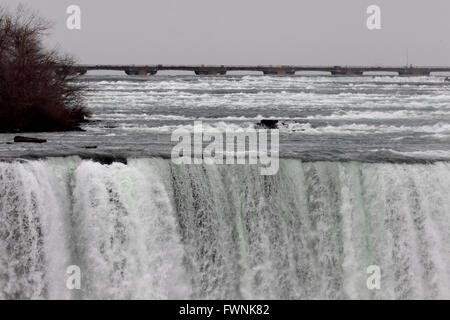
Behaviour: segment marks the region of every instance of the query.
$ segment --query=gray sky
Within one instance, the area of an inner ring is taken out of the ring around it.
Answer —
[[[55,23],[51,43],[58,43],[63,51],[74,54],[81,63],[179,64],[277,64],[322,65],[405,65],[407,47],[410,63],[417,65],[450,65],[450,0],[221,0],[1,0],[14,8],[19,2],[27,4]],[[82,12],[82,30],[68,30],[66,26],[66,9],[71,4],[80,5]],[[381,7],[382,30],[369,31],[366,26],[366,8],[373,3]]]

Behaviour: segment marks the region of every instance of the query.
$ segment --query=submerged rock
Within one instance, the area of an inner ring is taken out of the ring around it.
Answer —
[[[278,124],[279,120],[267,119],[263,119],[256,125],[261,128],[272,129],[276,129],[278,128]]]
[[[29,137],[17,136],[15,137],[14,138],[14,142],[29,143],[45,143],[48,141],[45,139],[35,138]]]

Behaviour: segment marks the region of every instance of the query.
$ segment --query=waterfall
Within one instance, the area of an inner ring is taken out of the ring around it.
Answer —
[[[164,159],[128,159],[127,164],[117,163],[106,165],[76,157],[28,161],[0,162],[0,299],[184,299],[382,299],[450,298],[450,164],[445,162],[422,164],[404,164],[341,162],[305,162],[293,159],[281,159],[278,175],[262,176],[257,166],[241,165],[176,165]],[[81,290],[69,290],[66,285],[67,267],[77,265],[81,272]],[[380,288],[372,290],[367,284],[369,266],[378,266],[381,272]]]

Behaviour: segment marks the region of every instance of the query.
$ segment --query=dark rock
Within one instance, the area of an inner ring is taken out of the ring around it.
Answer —
[[[128,161],[126,157],[121,155],[105,154],[95,154],[91,155],[87,154],[89,155],[78,155],[82,158],[90,159],[91,160],[101,163],[101,164],[110,165],[115,162],[120,163],[127,164],[127,160]]]
[[[85,149],[95,149],[98,147],[96,146],[92,145],[94,146],[84,146]]]
[[[26,143],[45,143],[48,141],[45,139],[35,138],[29,137],[17,136],[15,137],[14,138],[14,142],[19,143],[17,142]]]
[[[278,128],[278,124],[279,120],[266,119],[262,119],[257,125],[262,128],[271,129],[276,129]]]

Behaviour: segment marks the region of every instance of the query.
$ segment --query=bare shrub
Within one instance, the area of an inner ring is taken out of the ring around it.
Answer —
[[[44,48],[43,41],[51,26],[46,20],[20,5],[14,13],[0,7],[0,132],[9,132],[63,131],[76,129],[88,114],[83,104],[83,87],[75,82],[72,77],[74,61],[71,57],[60,55],[57,51]]]

